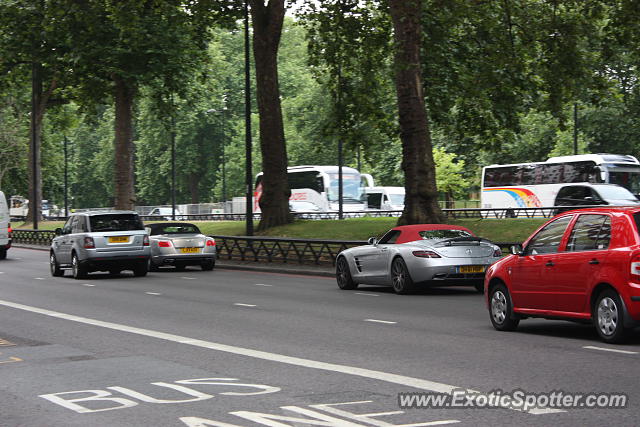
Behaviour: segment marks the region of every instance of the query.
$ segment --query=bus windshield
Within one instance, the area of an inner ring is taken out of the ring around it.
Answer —
[[[361,198],[363,191],[360,175],[344,173],[343,176],[343,200],[346,202],[352,202],[361,203]],[[328,200],[334,202],[339,200],[339,177],[337,173],[328,175],[330,176]]]

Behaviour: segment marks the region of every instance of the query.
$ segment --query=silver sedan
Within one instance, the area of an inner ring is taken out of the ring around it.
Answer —
[[[397,294],[412,293],[417,285],[442,286],[471,285],[482,293],[484,276],[487,267],[502,257],[500,248],[487,240],[477,237],[468,229],[458,226],[439,224],[423,224],[394,227],[379,240],[370,237],[369,244],[348,249],[339,253],[336,259],[336,276],[339,289],[355,289],[359,284],[390,285]]]
[[[209,271],[214,268],[216,255],[216,243],[214,239],[203,234],[196,225],[188,223],[179,223],[171,222],[150,224],[146,228],[150,236],[151,256],[149,260],[149,271],[158,271],[160,267],[171,266],[178,270],[184,270],[187,265],[200,265],[202,270]]]

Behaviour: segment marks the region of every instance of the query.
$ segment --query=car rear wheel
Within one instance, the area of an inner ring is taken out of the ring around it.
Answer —
[[[484,283],[479,283],[474,285],[475,288],[478,293],[483,294],[484,292]]]
[[[186,267],[186,265],[182,264],[177,264],[174,266],[176,271],[184,271]]]
[[[50,267],[51,275],[55,277],[60,277],[64,275],[64,272],[60,267],[59,263],[58,263],[54,252],[50,252]]]
[[[209,271],[213,270],[215,265],[215,261],[213,260],[206,260],[201,263],[201,267],[203,271]]]
[[[88,273],[86,266],[83,265],[80,261],[75,253],[74,254],[73,252],[71,266],[72,264],[72,271],[74,279],[80,280],[86,278]]]
[[[358,284],[354,282],[350,272],[348,261],[344,257],[340,257],[337,262],[336,269],[336,277],[337,283],[340,289],[345,290],[352,290],[357,288]]]
[[[0,248],[0,260],[2,260],[6,259],[7,255],[7,249],[5,248]]]
[[[111,269],[110,268],[109,273],[111,276],[116,276],[120,274],[121,272],[121,270],[119,269]]]
[[[594,309],[593,317],[596,329],[602,340],[608,343],[619,343],[624,342],[627,337],[628,330],[624,327],[623,320],[623,306],[619,295],[611,289],[607,289],[598,296]]]
[[[393,260],[391,268],[391,272],[392,286],[395,293],[400,294],[408,294],[414,292],[414,283],[411,277],[407,268],[406,264],[403,259],[398,257]]]
[[[511,331],[516,329],[520,320],[513,312],[513,308],[510,295],[508,289],[503,284],[499,284],[491,289],[489,296],[489,308],[491,321],[495,329],[501,331]]]
[[[159,271],[159,267],[150,259],[149,258],[148,265],[148,271],[152,272],[156,272]]]
[[[148,269],[147,261],[142,261],[144,262],[140,262],[134,267],[133,272],[135,277],[143,277],[147,275]]]

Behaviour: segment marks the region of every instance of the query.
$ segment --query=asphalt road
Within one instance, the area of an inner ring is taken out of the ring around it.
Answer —
[[[590,326],[557,321],[524,320],[516,333],[499,333],[491,327],[482,297],[469,288],[428,289],[416,295],[398,296],[381,287],[362,287],[356,291],[340,291],[332,278],[224,270],[150,273],[146,278],[134,278],[128,271],[117,277],[96,273],[86,280],[50,277],[46,252],[13,248],[7,260],[0,262],[0,426],[295,426],[318,425],[334,426],[461,425],[637,425],[640,414],[640,332],[628,346],[603,345]],[[494,408],[399,408],[399,393],[449,393],[454,389],[478,391],[483,399],[500,389],[503,394],[519,390],[531,393],[625,393],[629,398],[625,409],[566,408],[560,411],[506,407]]]

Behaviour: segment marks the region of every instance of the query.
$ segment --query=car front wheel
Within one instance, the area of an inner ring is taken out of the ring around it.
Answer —
[[[345,290],[352,290],[357,288],[358,284],[354,282],[350,272],[348,261],[344,257],[340,257],[337,262],[336,269],[336,277],[337,283],[340,289]]]
[[[602,340],[608,343],[619,343],[624,342],[627,337],[628,330],[624,327],[623,320],[623,308],[621,300],[618,293],[608,288],[598,296],[594,309],[593,317],[596,329]]]
[[[495,329],[501,331],[511,331],[517,328],[520,319],[513,314],[513,308],[510,295],[508,289],[503,284],[499,284],[491,289],[489,296],[489,301],[490,319]]]
[[[59,263],[58,263],[55,255],[53,251],[50,254],[50,267],[51,275],[55,277],[60,277],[64,275],[64,272],[60,267]]]
[[[403,259],[398,257],[393,260],[391,268],[391,272],[392,286],[395,293],[400,294],[408,294],[414,292],[414,283],[409,273],[407,266]]]

